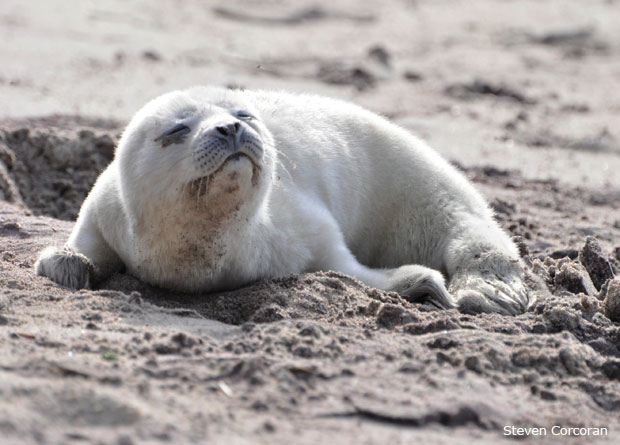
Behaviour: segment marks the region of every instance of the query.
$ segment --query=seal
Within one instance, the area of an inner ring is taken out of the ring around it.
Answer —
[[[35,272],[72,289],[91,287],[121,268],[151,285],[187,292],[209,292],[233,289],[260,279],[318,270],[336,270],[353,276],[370,286],[397,292],[412,301],[427,300],[442,308],[456,307],[468,313],[489,312],[516,314],[525,311],[532,301],[523,283],[524,266],[510,237],[498,226],[487,203],[468,180],[420,139],[383,118],[352,103],[316,96],[264,91],[232,90],[210,87],[199,87],[165,94],[146,104],[132,119],[123,134],[111,165],[102,173],[84,203],[67,244],[63,248],[49,247],[39,255]]]

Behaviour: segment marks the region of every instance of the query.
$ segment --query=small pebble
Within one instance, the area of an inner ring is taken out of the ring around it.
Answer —
[[[601,294],[599,298],[603,298],[603,305],[605,314],[611,321],[620,322],[620,280],[614,279],[607,282],[601,291]]]
[[[579,253],[579,260],[587,270],[595,287],[600,290],[603,284],[609,279],[614,278],[614,274],[609,262],[603,253],[598,241],[593,236],[587,236],[585,245]]]

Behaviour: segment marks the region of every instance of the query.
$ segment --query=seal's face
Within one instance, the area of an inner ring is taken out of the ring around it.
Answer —
[[[258,205],[268,189],[273,174],[275,154],[272,136],[262,122],[258,110],[244,96],[243,91],[198,88],[191,90],[171,93],[155,99],[136,114],[122,138],[118,151],[122,193],[132,203],[129,207],[137,213],[149,212],[149,218],[158,211],[162,212],[171,205],[190,206],[195,210],[224,213],[243,208],[252,210]]]
[[[262,168],[264,152],[264,142],[261,134],[263,129],[259,123],[257,116],[246,110],[248,106],[241,107],[227,103],[210,106],[209,111],[210,117],[204,120],[201,127],[196,131],[192,145],[192,160],[198,176],[189,183],[189,193],[193,196],[202,196],[210,192],[209,186],[219,184],[224,188],[220,191],[229,194],[241,188],[239,182],[249,178],[252,186],[257,186],[258,176]],[[191,133],[191,129],[182,123],[162,136],[162,144],[166,143],[165,139],[183,132]],[[251,167],[251,177],[244,172]]]

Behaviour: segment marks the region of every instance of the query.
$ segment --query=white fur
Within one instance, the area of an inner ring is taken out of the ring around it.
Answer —
[[[463,311],[517,313],[526,309],[529,300],[521,281],[522,266],[515,246],[494,220],[488,205],[467,179],[422,141],[387,120],[350,103],[314,96],[272,92],[196,88],[166,94],[145,105],[134,117],[121,138],[113,163],[103,172],[84,203],[67,247],[85,256],[94,266],[94,281],[125,265],[129,273],[155,285],[187,291],[213,291],[238,287],[258,279],[308,271],[333,269],[352,275],[371,286],[398,291],[412,299],[427,293],[438,306],[451,307],[458,303]],[[215,127],[237,122],[263,142],[258,174],[247,156],[227,163],[219,159],[199,166],[197,160]],[[164,146],[156,138],[181,121],[192,129],[185,141]],[[187,183],[212,174],[202,185],[207,193],[194,199],[187,198]],[[37,271],[61,283],[67,271],[51,273],[44,266],[51,254],[49,250],[38,259]],[[238,110],[250,111],[257,119],[246,120],[235,117]],[[449,280],[450,293],[445,289],[444,276]]]

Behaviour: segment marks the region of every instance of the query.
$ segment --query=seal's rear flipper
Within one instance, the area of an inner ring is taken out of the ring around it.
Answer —
[[[526,312],[535,300],[534,294],[528,290],[524,283],[525,266],[521,260],[510,257],[500,252],[485,252],[477,255],[456,272],[450,281],[449,290],[455,298],[460,311],[467,313],[473,313],[494,312],[509,315],[516,315]]]

